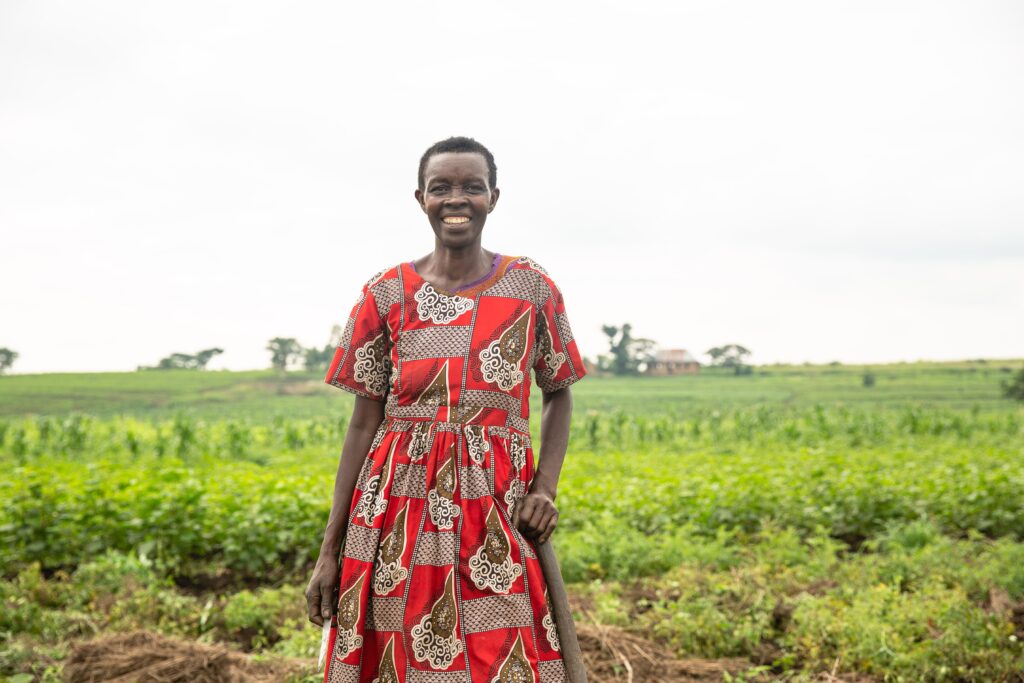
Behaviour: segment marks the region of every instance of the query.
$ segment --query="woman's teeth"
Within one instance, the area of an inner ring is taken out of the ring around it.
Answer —
[[[446,217],[442,219],[445,224],[462,224],[468,222],[470,219],[467,217],[457,216],[459,217]]]

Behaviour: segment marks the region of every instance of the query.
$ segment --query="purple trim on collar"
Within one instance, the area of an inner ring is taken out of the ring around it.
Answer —
[[[466,289],[473,287],[491,277],[497,270],[501,257],[500,253],[495,253],[491,269],[487,274],[472,282],[468,283],[450,291],[454,293]],[[409,264],[413,271],[418,273],[414,261],[410,261]]]

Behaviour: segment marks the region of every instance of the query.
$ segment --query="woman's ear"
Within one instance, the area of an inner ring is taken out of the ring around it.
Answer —
[[[496,204],[500,193],[500,189],[496,187],[491,192],[491,196],[489,205],[488,212],[489,213],[494,210]]]
[[[420,189],[415,189],[414,196],[417,202],[420,206],[423,211],[426,212],[424,197],[424,192]]]

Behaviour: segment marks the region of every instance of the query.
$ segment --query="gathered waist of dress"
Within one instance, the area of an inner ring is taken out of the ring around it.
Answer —
[[[478,434],[506,439],[510,438],[515,434],[524,440],[528,446],[531,439],[528,428],[524,430],[519,429],[502,424],[487,424],[475,421],[460,421],[410,417],[398,417],[391,415],[386,415],[381,427],[386,431],[403,432],[426,429],[443,432],[463,433],[468,430]]]
[[[503,427],[521,434],[529,434],[530,428],[528,417],[522,415],[515,405],[504,405],[500,407],[489,405],[479,405],[412,404],[402,405],[390,399],[385,408],[385,417],[397,421],[414,422],[447,423],[462,425],[476,425],[488,427]]]

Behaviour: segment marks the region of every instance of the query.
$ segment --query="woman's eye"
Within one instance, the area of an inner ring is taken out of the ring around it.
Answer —
[[[467,186],[466,191],[471,193],[478,194],[484,192],[484,188],[479,185],[472,185],[468,187]]]
[[[447,191],[447,187],[443,186],[436,186],[432,188],[431,188],[430,192],[433,194],[441,194]]]

